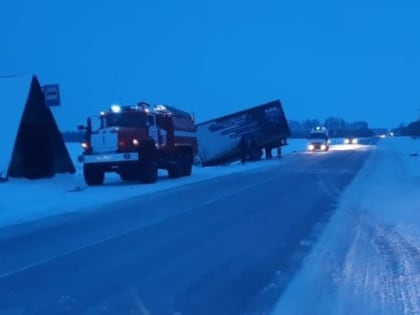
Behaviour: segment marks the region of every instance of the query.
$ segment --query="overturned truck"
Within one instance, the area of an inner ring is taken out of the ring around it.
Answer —
[[[266,150],[266,157],[270,158],[272,155],[272,150],[277,148],[278,154],[281,154],[281,147],[287,144],[287,139],[290,135],[289,127],[280,101],[276,100],[268,103],[197,124],[197,138],[199,146],[199,155],[200,161],[203,166],[209,166],[226,164],[238,160],[259,160],[262,156],[262,150]]]

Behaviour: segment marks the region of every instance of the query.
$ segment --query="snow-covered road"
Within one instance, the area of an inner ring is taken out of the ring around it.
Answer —
[[[89,212],[78,210],[75,214],[50,217],[34,222],[0,229],[0,314],[87,314],[145,314],[138,307],[138,300],[152,314],[215,315],[239,315],[255,309],[270,310],[278,295],[264,301],[263,305],[258,304],[258,296],[281,266],[291,273],[295,263],[289,259],[317,223],[329,217],[334,210],[340,195],[359,171],[370,152],[371,145],[327,152],[291,154],[279,159],[240,166],[243,171],[130,198],[99,207]],[[88,188],[83,191],[98,196],[100,192],[108,194],[117,191],[118,185],[109,184],[94,190]],[[145,185],[123,185],[140,189]],[[163,179],[151,187],[162,184]]]
[[[110,176],[105,187],[85,187],[80,174],[58,176],[52,179],[35,181],[15,179],[1,185],[0,223],[3,227],[21,222],[27,222],[54,215],[58,217],[65,213],[90,213],[94,210],[105,211],[100,215],[92,215],[92,219],[104,221],[111,213],[105,205],[117,201],[127,204],[137,202],[144,205],[158,195],[152,193],[166,194],[175,189],[191,190],[190,184],[194,183],[196,187],[205,187],[208,180],[229,182],[231,178],[259,178],[260,183],[273,180],[259,176],[279,167],[285,172],[279,179],[288,178],[295,183],[293,190],[301,189],[303,198],[293,206],[297,212],[305,210],[305,199],[317,192],[321,199],[312,199],[312,207],[316,200],[329,200],[328,205],[337,209],[327,223],[315,224],[309,237],[300,241],[301,248],[311,248],[302,263],[296,263],[297,273],[290,273],[290,269],[277,271],[277,279],[263,289],[278,287],[273,292],[282,292],[281,296],[270,313],[274,315],[291,314],[325,314],[420,315],[420,141],[408,138],[388,138],[380,141],[373,149],[362,169],[343,193],[333,182],[336,175],[347,179],[355,170],[348,167],[349,154],[354,150],[364,150],[364,146],[334,146],[333,152],[317,154],[299,153],[305,150],[305,141],[292,141],[283,160],[264,161],[242,165],[238,163],[223,167],[207,168],[196,168],[193,177],[169,180],[163,174],[156,185],[144,185],[136,183],[122,183],[118,177]],[[73,249],[108,237],[114,230],[130,228],[137,219],[141,225],[165,221],[176,216],[182,217],[186,207],[171,208],[168,203],[167,207],[127,214],[128,209],[117,209],[128,218],[118,216],[93,230],[73,223],[77,216],[67,222],[59,234],[53,234],[56,242],[46,244],[36,230],[40,227],[34,224],[30,233],[37,236],[36,240],[30,235],[23,239],[17,238],[14,247],[8,247],[9,242],[0,243],[4,259],[0,265],[4,275],[10,270],[14,271],[34,261],[42,266],[62,252],[72,253]],[[225,231],[230,235],[219,244],[230,242],[230,253],[237,245],[236,234],[229,230],[237,228],[233,221],[233,225]],[[0,236],[21,234],[26,228],[19,229],[12,226],[1,230]],[[236,213],[235,221],[244,223],[248,232],[255,226]],[[209,197],[211,202],[230,203],[222,196]],[[209,253],[200,248],[203,257],[202,272],[211,257],[204,258]],[[209,220],[223,212],[212,210],[206,214]],[[208,229],[208,235],[220,239],[217,229]],[[274,246],[261,237],[259,248]],[[75,158],[79,149],[75,146],[71,151]],[[45,220],[51,226],[64,223]],[[36,247],[26,250],[28,240]],[[270,184],[263,190],[265,194],[270,194]],[[303,254],[298,252],[295,256],[300,262]],[[198,248],[208,247],[205,239]],[[334,165],[327,161],[335,154]],[[300,230],[303,226],[293,226],[292,231]],[[75,237],[72,232],[77,227],[79,236]],[[232,264],[239,264],[232,255]],[[103,255],[115,250],[108,248]],[[43,247],[36,246],[37,238]],[[312,188],[305,188],[304,180]],[[17,248],[21,248],[18,255],[14,254]],[[302,178],[303,182],[297,183],[298,178]],[[11,283],[18,288],[20,283]],[[256,309],[262,305],[257,302]],[[138,198],[131,201],[126,198]],[[61,222],[68,220],[64,216]],[[18,190],[19,198],[15,197]],[[242,206],[247,209],[248,204]]]
[[[420,150],[420,141],[407,138],[391,138],[382,140],[372,154],[359,174],[343,195],[337,211],[306,259],[303,267],[285,291],[275,308],[274,315],[290,314],[341,315],[347,314],[374,315],[420,315],[420,158],[417,154]]]
[[[117,174],[107,174],[105,185],[100,187],[86,187],[82,176],[81,165],[78,161],[78,157],[81,153],[81,146],[76,143],[69,143],[67,146],[77,171],[76,175],[61,174],[49,179],[32,180],[22,179],[11,179],[7,182],[0,183],[0,227],[27,222],[50,216],[80,211],[85,212],[110,203],[125,199],[157,192],[222,176],[272,167],[273,161],[262,161],[243,165],[239,163],[233,163],[227,166],[213,167],[194,167],[192,177],[185,177],[174,180],[168,178],[165,171],[160,170],[158,183],[151,185],[142,184],[138,182],[122,182]],[[284,149],[285,156],[306,150],[306,141],[302,139],[292,139]]]

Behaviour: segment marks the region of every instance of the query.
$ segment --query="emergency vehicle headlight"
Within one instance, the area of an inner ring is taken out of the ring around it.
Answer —
[[[112,105],[111,107],[111,111],[115,113],[120,113],[121,111],[121,106],[117,105]]]
[[[81,146],[84,150],[88,150],[89,148],[89,143],[87,142],[83,142],[82,141]]]
[[[162,105],[156,105],[155,108],[156,111],[165,111],[166,110],[166,106]]]

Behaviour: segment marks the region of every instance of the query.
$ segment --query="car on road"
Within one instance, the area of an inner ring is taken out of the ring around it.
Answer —
[[[358,138],[351,136],[347,137],[346,137],[343,142],[345,143],[343,144],[358,144],[359,140],[358,142]]]
[[[329,150],[330,142],[328,131],[325,127],[317,127],[313,129],[312,129],[308,137],[308,145],[307,147],[308,151],[327,151]]]

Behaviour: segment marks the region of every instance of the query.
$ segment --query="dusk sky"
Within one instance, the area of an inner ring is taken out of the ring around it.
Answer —
[[[115,103],[129,104],[144,101],[154,104],[168,104],[195,113],[198,121],[277,99],[281,100],[288,119],[299,120],[310,118],[324,119],[329,116],[339,116],[349,121],[366,120],[373,127],[394,127],[417,119],[420,115],[420,4],[419,0],[403,1],[356,0],[350,1],[315,0],[285,1],[275,0],[263,1],[231,1],[221,0],[203,1],[181,0],[176,1],[94,0],[1,0],[0,5],[0,75],[23,74],[37,74],[42,84],[60,83],[63,105],[54,111],[62,129],[73,129],[89,115],[93,115]]]

